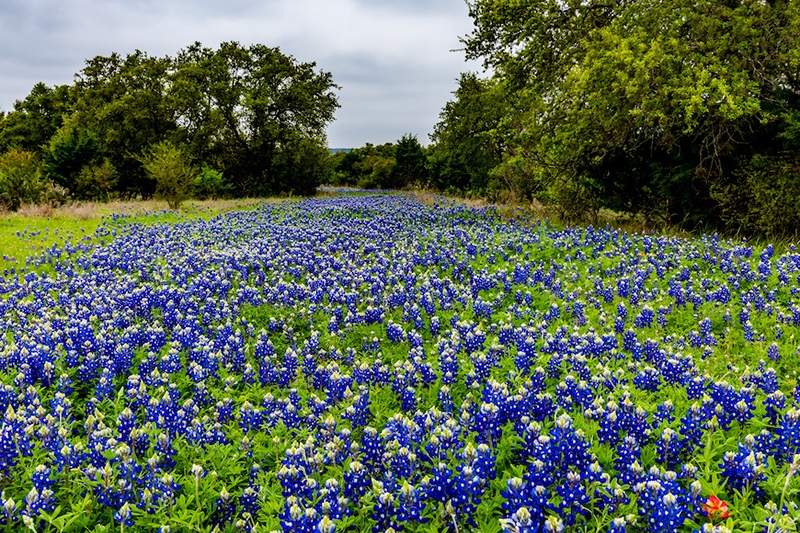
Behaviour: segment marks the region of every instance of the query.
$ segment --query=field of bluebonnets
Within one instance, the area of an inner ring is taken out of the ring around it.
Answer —
[[[800,310],[800,254],[705,237],[693,239],[513,222],[489,208],[473,209],[442,199],[428,206],[407,195],[338,196],[268,204],[211,218],[159,224],[127,223],[117,216],[99,227],[94,240],[48,250],[18,275],[7,274],[0,283],[0,414],[1,521],[10,529],[65,530],[140,530],[429,531],[794,531],[799,517],[800,417],[797,375]]]

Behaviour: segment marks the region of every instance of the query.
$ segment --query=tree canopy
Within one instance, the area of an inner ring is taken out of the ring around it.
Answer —
[[[171,56],[155,57],[138,50],[125,56],[117,54],[89,58],[72,85],[49,87],[40,83],[6,115],[0,116],[0,152],[13,148],[34,152],[40,157],[46,178],[80,196],[79,178],[84,168],[105,169],[117,177],[112,182],[117,194],[147,197],[155,192],[155,186],[142,165],[142,155],[161,142],[170,142],[180,149],[197,169],[205,165],[226,176],[226,191],[238,195],[261,195],[281,193],[311,194],[327,169],[325,129],[338,106],[335,83],[330,73],[318,70],[314,62],[299,62],[279,49],[257,44],[246,46],[227,41],[214,50],[196,43]]]
[[[479,191],[487,183],[497,184],[518,195],[571,203],[586,213],[604,206],[643,214],[652,219],[693,226],[712,224],[755,232],[776,230],[763,226],[763,212],[786,220],[780,231],[800,231],[797,214],[784,212],[791,207],[773,198],[793,194],[800,176],[792,170],[800,167],[797,145],[800,110],[800,46],[796,37],[800,28],[800,4],[795,0],[627,0],[612,2],[601,0],[473,0],[468,5],[475,29],[463,39],[468,58],[482,60],[492,75],[486,80],[463,76],[454,100],[446,105],[432,139],[432,154],[450,170],[441,173],[446,184]],[[464,165],[476,174],[468,179],[452,163],[471,153],[480,155],[481,164]]]

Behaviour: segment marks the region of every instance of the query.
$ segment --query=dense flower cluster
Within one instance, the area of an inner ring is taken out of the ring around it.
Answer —
[[[714,520],[735,519],[748,531],[795,517],[800,451],[800,393],[795,374],[800,306],[800,252],[766,253],[711,237],[693,240],[630,234],[610,229],[556,229],[504,220],[491,209],[471,209],[447,202],[428,207],[406,196],[362,195],[288,202],[176,224],[134,225],[116,218],[100,228],[94,244],[48,251],[22,275],[8,273],[0,281],[0,427],[1,523],[12,527],[47,519],[89,500],[96,513],[78,513],[75,524],[113,523],[117,527],[332,532],[349,528],[372,531],[501,529],[510,532],[582,530],[633,531],[725,530]]]

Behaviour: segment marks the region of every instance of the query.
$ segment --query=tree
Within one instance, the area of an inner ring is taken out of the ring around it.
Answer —
[[[720,191],[744,190],[740,170],[758,155],[781,159],[789,149],[786,133],[800,104],[800,45],[795,37],[800,26],[800,5],[796,2],[758,2],[701,0],[626,0],[614,3],[597,0],[537,0],[529,2],[503,2],[496,0],[473,0],[469,6],[476,29],[463,40],[469,57],[483,60],[514,99],[501,123],[510,124],[502,156],[533,179],[545,181],[553,198],[571,190],[580,196],[593,195],[605,206],[646,214],[650,218],[693,226],[721,220]],[[781,173],[795,167],[783,164]]]
[[[333,172],[338,182],[345,185],[357,186],[363,188],[382,188],[387,189],[402,188],[407,182],[406,173],[401,179],[396,170],[396,146],[390,142],[380,145],[373,145],[368,143],[363,147],[353,149],[338,160]]]
[[[0,156],[0,202],[6,209],[16,210],[24,203],[35,203],[40,199],[46,185],[42,178],[38,161],[34,152],[13,148]]]
[[[195,43],[173,56],[155,57],[138,50],[126,55],[113,54],[91,58],[76,76],[74,85],[49,87],[39,83],[9,114],[0,114],[0,151],[15,147],[35,152],[42,159],[47,176],[79,198],[88,194],[85,184],[113,169],[115,194],[145,197],[153,195],[156,182],[149,178],[140,157],[152,145],[166,141],[181,146],[191,160],[204,163],[228,176],[231,193],[252,196],[280,193],[309,194],[330,169],[325,151],[325,129],[338,106],[335,84],[330,73],[318,70],[313,62],[300,62],[276,48],[259,45],[243,46],[235,42],[227,42],[214,49]]]
[[[472,73],[461,74],[453,99],[444,106],[431,137],[432,145],[429,151],[430,184],[441,189],[449,188],[483,194],[487,191],[491,171],[501,163],[503,151],[499,136],[499,126],[508,109],[508,98],[496,80],[482,79]]]
[[[335,93],[336,87],[330,73],[317,71],[315,63],[301,63],[277,49],[261,45],[244,46],[228,41],[215,50],[203,47],[197,43],[182,51],[177,57],[170,97],[176,111],[180,138],[185,139],[195,158],[213,163],[229,177],[236,194],[269,194],[286,190],[286,164],[314,163],[315,158],[293,157],[290,152],[300,146],[308,148],[315,143],[314,153],[325,147],[324,128],[333,118],[338,103]],[[294,172],[304,176],[309,169],[295,166]],[[293,189],[310,192],[314,189],[303,185]]]
[[[108,56],[97,56],[87,61],[85,67],[76,75],[76,86],[78,97],[75,107],[79,124],[96,134],[103,158],[109,159],[119,175],[118,188],[123,194],[148,196],[153,193],[153,182],[147,178],[138,156],[152,144],[172,139],[178,127],[174,110],[167,96],[173,62],[170,57],[156,58],[138,50],[124,57],[115,53]]]
[[[71,115],[65,119],[63,125],[59,128],[42,149],[43,168],[47,177],[57,184],[69,190],[75,190],[80,173],[85,167],[94,163],[99,158],[100,146],[96,134],[80,125],[77,115]]]
[[[410,134],[405,134],[395,145],[395,164],[391,174],[393,174],[392,185],[397,188],[401,188],[411,184],[421,185],[427,180],[426,161],[426,156],[421,145],[416,137]]]
[[[117,184],[117,173],[112,163],[107,159],[103,159],[102,161],[89,163],[81,169],[72,187],[74,196],[81,199],[107,201],[110,197]]]
[[[4,115],[0,113],[0,151],[17,148],[37,153],[46,145],[51,137],[62,125],[64,117],[70,113],[74,104],[74,92],[69,86],[61,85],[49,87],[43,83],[38,83],[33,86],[29,95],[15,103],[13,111]]]
[[[155,183],[155,192],[158,197],[167,201],[170,208],[178,209],[183,201],[189,197],[194,179],[197,173],[184,150],[168,141],[162,141],[149,148],[140,158],[141,163],[147,174]]]

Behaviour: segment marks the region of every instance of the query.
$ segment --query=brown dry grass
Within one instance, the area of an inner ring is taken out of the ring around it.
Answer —
[[[45,204],[31,204],[23,205],[14,214],[0,209],[0,216],[5,217],[36,218],[87,220],[99,218],[113,214],[139,215],[168,210],[167,201],[151,200],[115,200],[107,202],[75,202],[56,207]],[[248,209],[266,202],[280,201],[280,199],[245,198],[239,199],[193,200],[184,202],[180,208],[181,212],[198,214],[223,212],[238,209]]]
[[[544,204],[536,200],[528,201],[521,201],[517,199],[505,199],[498,203],[492,203],[480,198],[469,198],[447,195],[424,189],[418,189],[407,192],[419,201],[427,205],[432,205],[443,198],[473,208],[494,207],[497,213],[506,220],[513,219],[518,223],[534,224],[541,222],[546,222],[558,227],[563,227],[569,225],[559,218],[558,210],[556,206]],[[595,227],[602,227],[607,226],[631,233],[657,233],[671,236],[688,238],[692,236],[691,232],[672,226],[657,226],[647,223],[643,216],[609,210],[604,208],[598,212]],[[577,224],[577,226],[588,225],[586,224]]]

